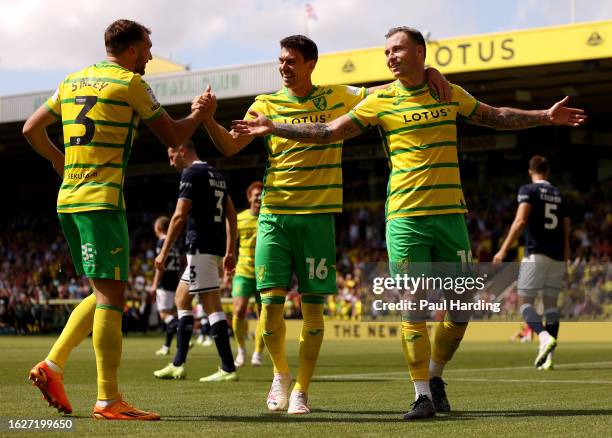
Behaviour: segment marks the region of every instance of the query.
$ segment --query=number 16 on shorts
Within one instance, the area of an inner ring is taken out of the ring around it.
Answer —
[[[308,279],[314,279],[325,280],[328,275],[328,268],[326,265],[326,258],[319,259],[318,264],[315,258],[307,258],[305,259],[308,271]]]

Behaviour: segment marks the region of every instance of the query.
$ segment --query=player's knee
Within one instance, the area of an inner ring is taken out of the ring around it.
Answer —
[[[248,305],[248,301],[245,299],[237,299],[234,304],[234,312],[235,316],[239,319],[245,319],[247,311]]]

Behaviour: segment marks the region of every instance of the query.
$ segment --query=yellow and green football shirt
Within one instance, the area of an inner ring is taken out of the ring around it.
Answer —
[[[239,251],[235,274],[250,278],[255,278],[254,269],[254,260],[256,240],[258,215],[253,215],[249,209],[247,209],[237,215],[237,227],[239,243]]]
[[[152,120],[162,114],[162,109],[150,88],[139,74],[130,71],[114,63],[104,61],[69,75],[60,85],[52,97],[45,102],[49,111],[62,120],[65,155],[64,178],[58,194],[57,211],[63,213],[108,209],[125,209],[123,190],[125,172],[139,119]]]
[[[260,213],[285,214],[309,214],[338,212],[342,211],[342,142],[324,145],[304,143],[271,135],[264,138],[268,156]],[[275,122],[296,124],[309,123],[327,123],[345,114],[367,95],[367,89],[341,85],[332,86],[314,86],[308,96],[301,98],[290,95],[286,89],[270,94],[257,96],[255,101],[249,109],[264,114]],[[253,118],[247,113],[245,119]]]
[[[434,97],[427,84],[407,89],[398,80],[388,87],[369,96],[348,114],[363,130],[373,126],[379,127],[391,169],[387,191],[386,214],[387,220],[399,217],[459,213],[467,211],[461,184],[457,150],[457,120],[459,116],[470,117],[478,106],[478,101],[458,85],[451,84],[453,100],[449,103],[441,103]]]

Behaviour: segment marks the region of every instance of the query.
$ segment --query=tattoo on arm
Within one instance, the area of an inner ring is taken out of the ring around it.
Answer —
[[[275,125],[275,135],[286,138],[296,140],[306,140],[327,139],[332,135],[331,131],[326,124],[321,123],[307,124],[293,124],[279,123]]]
[[[482,104],[469,120],[469,121],[479,125],[487,126],[495,129],[506,130],[514,130],[542,126],[548,124],[548,118],[545,111],[528,111],[505,107],[497,108]]]

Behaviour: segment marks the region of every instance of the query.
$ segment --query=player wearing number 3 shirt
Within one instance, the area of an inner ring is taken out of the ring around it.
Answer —
[[[193,142],[188,141],[175,148],[168,148],[168,155],[171,166],[182,171],[178,199],[175,211],[169,225],[166,239],[155,261],[156,268],[163,270],[173,244],[186,224],[187,266],[182,276],[176,292],[176,301],[178,312],[177,351],[173,361],[164,368],[153,373],[156,378],[167,379],[183,379],[186,375],[185,364],[194,322],[192,303],[194,294],[198,296],[210,321],[211,333],[216,345],[222,363],[217,373],[199,380],[204,382],[237,380],[237,375],[228,335],[228,325],[221,305],[219,289],[220,272],[222,267],[228,272],[234,269],[235,261],[234,251],[236,239],[237,218],[223,175],[208,163],[199,160]]]
[[[123,401],[118,388],[117,373],[121,358],[122,342],[121,326],[129,261],[129,242],[123,190],[126,169],[137,127],[142,119],[166,146],[180,144],[190,137],[201,120],[201,113],[196,111],[184,119],[175,121],[162,109],[149,86],[142,78],[147,62],[152,59],[150,30],[138,23],[128,20],[116,20],[105,30],[106,59],[67,76],[52,97],[27,120],[23,128],[23,133],[35,150],[50,161],[62,180],[57,201],[59,220],[67,240],[76,272],[89,278],[94,293],[82,301],[73,311],[64,329],[45,360],[34,366],[30,372],[30,379],[41,391],[47,402],[61,412],[70,413],[72,409],[63,388],[63,370],[70,352],[91,333],[96,357],[98,380],[98,398],[92,414],[99,419],[124,420],[159,420],[158,414],[141,411]],[[62,151],[50,141],[45,128],[61,119],[63,128]]]

